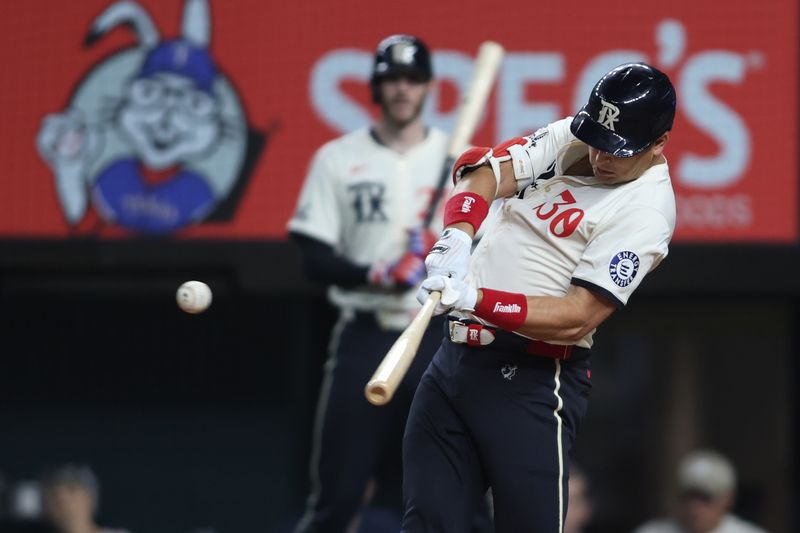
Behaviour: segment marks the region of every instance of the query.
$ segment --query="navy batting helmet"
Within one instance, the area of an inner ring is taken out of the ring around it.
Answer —
[[[602,77],[593,88],[587,103],[574,118],[571,124],[571,131],[576,137],[590,146],[618,157],[630,157],[643,150],[664,133],[672,128],[676,105],[676,93],[667,75],[652,66],[642,63],[628,63],[615,68]]]
[[[387,37],[380,42],[376,50],[374,64],[370,82],[373,100],[377,103],[380,99],[378,85],[381,79],[385,77],[401,75],[408,76],[423,82],[431,81],[432,75],[431,57],[427,46],[417,37],[404,34],[396,34]]]

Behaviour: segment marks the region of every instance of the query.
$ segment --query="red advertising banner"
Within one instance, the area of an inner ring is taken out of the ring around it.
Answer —
[[[179,238],[282,239],[312,153],[325,141],[369,123],[376,110],[370,103],[366,86],[375,45],[387,34],[401,32],[420,35],[433,49],[437,86],[425,111],[428,122],[448,130],[453,124],[456,101],[468,82],[475,51],[484,39],[501,42],[508,51],[475,144],[493,144],[576,112],[601,74],[622,62],[649,61],[670,75],[678,92],[678,113],[667,153],[678,201],[677,242],[797,242],[798,9],[796,0],[774,0],[769,9],[745,0],[693,0],[654,5],[629,1],[537,3],[473,10],[456,1],[386,3],[356,0],[335,6],[313,2],[142,0],[138,2],[41,0],[37,2],[5,2],[0,9],[3,45],[0,49],[6,74],[0,93],[5,111],[0,136],[0,238],[67,238],[89,235],[115,239],[146,234],[172,234]]]

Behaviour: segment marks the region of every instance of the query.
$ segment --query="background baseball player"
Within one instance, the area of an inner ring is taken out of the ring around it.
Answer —
[[[494,148],[471,148],[455,164],[456,190],[445,206],[445,231],[426,259],[429,275],[419,292],[423,302],[431,291],[443,291],[438,313],[450,312],[449,333],[422,379],[413,402],[404,439],[404,532],[466,532],[472,505],[490,485],[494,500],[495,530],[499,533],[557,533],[563,530],[568,476],[568,454],[585,409],[590,386],[589,353],[595,328],[617,308],[622,308],[645,276],[665,257],[675,224],[675,200],[663,150],[669,138],[675,112],[676,94],[667,76],[646,64],[625,64],[607,73],[595,86],[585,107],[575,116],[551,124],[527,137],[515,138]],[[497,218],[470,258],[472,238],[496,196],[507,198]]]
[[[312,489],[306,514],[296,531],[343,532],[355,517],[363,501],[367,484],[382,460],[399,461],[404,424],[414,389],[441,337],[442,319],[434,322],[422,342],[424,356],[416,359],[394,399],[387,407],[374,407],[364,399],[363,389],[380,360],[416,312],[415,288],[425,275],[424,257],[435,239],[430,231],[419,230],[444,161],[447,137],[442,131],[425,126],[420,114],[432,82],[431,56],[424,42],[412,35],[391,35],[378,44],[371,81],[372,100],[381,106],[381,117],[373,127],[355,131],[324,145],[314,156],[295,213],[289,224],[291,238],[301,246],[309,278],[331,285],[329,298],[341,311],[331,342],[331,352],[319,401],[312,456],[311,473]]]
[[[677,490],[675,495],[674,515],[649,521],[637,528],[633,533],[766,533],[765,530],[732,513],[734,505],[737,485],[736,469],[730,460],[716,451],[708,449],[692,450],[680,460],[676,473]]]

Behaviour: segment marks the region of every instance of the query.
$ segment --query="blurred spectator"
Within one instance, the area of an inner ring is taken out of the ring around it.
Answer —
[[[13,483],[0,476],[0,533],[51,533],[50,527],[41,520],[41,499],[38,482],[25,480]]]
[[[109,529],[98,526],[95,522],[95,515],[97,511],[99,499],[99,486],[96,476],[88,466],[65,465],[48,472],[42,479],[42,491],[45,514],[57,533],[124,533],[124,531]]]
[[[593,507],[589,492],[589,481],[585,473],[580,466],[573,461],[570,466],[570,476],[568,484],[568,488],[569,492],[567,513],[564,524],[563,533],[582,533],[585,527],[591,519],[593,512]]]
[[[736,484],[736,475],[732,463],[721,455],[713,451],[699,450],[690,453],[681,460],[677,473],[678,498],[676,516],[671,519],[654,520],[639,527],[634,533],[767,533],[762,529],[749,523],[730,513],[734,503]]]
[[[8,499],[7,490],[8,490],[6,478],[3,475],[0,471],[0,519],[9,513],[7,507],[8,503]]]
[[[19,520],[34,520],[40,518],[42,513],[42,505],[39,482],[29,480],[22,480],[14,484],[13,488],[10,492],[8,504],[9,504],[10,515]]]

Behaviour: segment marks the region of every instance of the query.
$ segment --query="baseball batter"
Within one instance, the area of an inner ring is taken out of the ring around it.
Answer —
[[[331,285],[328,298],[340,309],[340,319],[332,335],[331,350],[318,407],[311,464],[312,491],[305,516],[298,526],[297,532],[343,533],[361,508],[367,487],[381,461],[395,460],[399,471],[401,437],[413,393],[440,340],[443,318],[431,328],[421,343],[428,355],[414,362],[390,406],[375,407],[364,399],[363,387],[399,334],[410,322],[419,307],[413,295],[425,275],[424,257],[435,240],[434,233],[420,229],[445,158],[447,136],[440,130],[427,127],[419,114],[431,87],[432,71],[430,54],[424,42],[411,35],[391,35],[378,44],[371,80],[372,99],[382,108],[380,118],[373,127],[347,134],[324,145],[314,156],[295,213],[288,225],[292,239],[301,246],[309,278]],[[398,478],[396,488],[398,513],[400,507]]]
[[[431,291],[443,291],[438,313],[451,311],[444,341],[422,379],[413,401],[404,439],[404,532],[466,532],[471,505],[491,486],[496,533],[561,533],[566,510],[569,452],[585,409],[590,386],[589,356],[594,331],[615,309],[622,308],[645,277],[667,254],[675,223],[675,201],[664,153],[675,114],[676,96],[669,77],[647,64],[624,64],[608,72],[595,86],[586,105],[574,116],[551,124],[529,136],[513,139],[494,148],[473,148],[464,153],[453,168],[457,186],[445,209],[445,231],[427,256],[428,275],[417,297],[423,302]],[[470,257],[472,239],[494,198],[507,198],[497,219]]]

